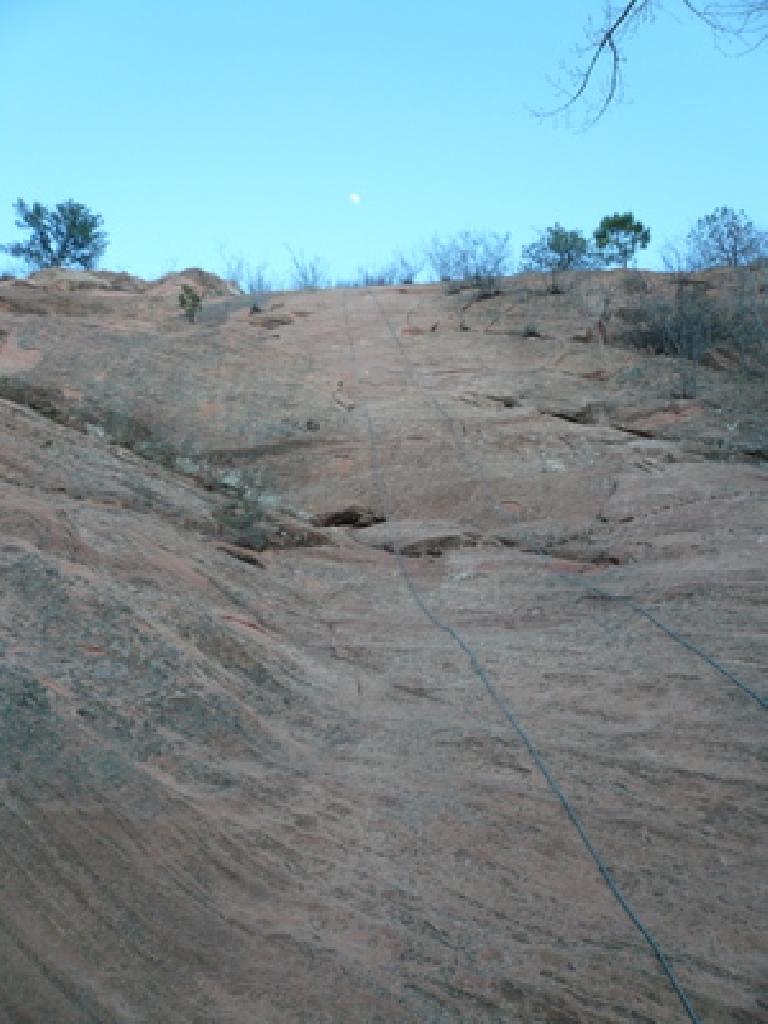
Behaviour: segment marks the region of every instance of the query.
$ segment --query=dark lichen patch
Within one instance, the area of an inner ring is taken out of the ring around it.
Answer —
[[[62,747],[59,723],[48,692],[33,676],[20,669],[5,668],[0,677],[0,777],[23,773],[36,774],[50,770],[58,758]]]

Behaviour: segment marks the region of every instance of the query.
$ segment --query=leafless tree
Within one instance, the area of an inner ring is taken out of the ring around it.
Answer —
[[[426,250],[426,259],[439,279],[445,282],[454,281],[486,287],[494,286],[498,278],[504,274],[510,262],[510,233],[500,234],[495,232],[469,231],[465,230],[445,239],[434,238]]]
[[[573,84],[566,92],[565,102],[555,109],[543,113],[548,116],[567,111],[587,96],[602,68],[607,68],[607,78],[600,88],[596,112],[587,119],[593,124],[600,118],[621,93],[624,42],[645,21],[651,20],[665,5],[665,0],[630,0],[620,3],[606,3],[603,16],[597,27],[591,21],[586,28],[587,42],[579,51],[579,66],[571,72]],[[768,0],[718,0],[704,3],[691,0],[666,0],[666,6],[681,6],[709,27],[720,45],[744,54],[756,48],[768,40]]]
[[[686,240],[688,249],[687,257],[689,266],[693,269],[718,266],[743,267],[768,258],[768,233],[757,228],[743,210],[737,211],[728,207],[719,207],[712,213],[699,219],[689,233]]]
[[[293,266],[292,285],[296,290],[315,290],[329,287],[329,277],[323,260],[319,257],[306,257],[302,251],[296,252],[290,247],[286,245]]]
[[[231,253],[223,243],[218,247],[223,266],[223,278],[227,281],[236,285],[246,294],[253,295],[262,295],[272,290],[272,286],[269,280],[267,264],[263,262],[254,266],[247,261],[244,256]]]

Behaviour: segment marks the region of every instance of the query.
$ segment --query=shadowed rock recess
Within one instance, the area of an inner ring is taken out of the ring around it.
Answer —
[[[492,295],[436,285],[271,294],[258,303],[212,275],[190,270],[154,282],[103,272],[52,271],[0,283],[0,1019],[1,1024],[237,1024],[532,1021],[550,1024],[685,1021],[685,1011],[647,944],[611,894],[562,807],[460,647],[413,600],[459,634],[547,763],[629,902],[665,952],[700,1021],[716,1024],[768,1021],[766,708],[712,665],[636,612],[639,605],[765,699],[767,691],[768,429],[765,365],[754,345],[688,362],[656,353],[643,303],[674,288],[665,276],[627,272],[575,274],[553,293],[544,275],[510,277]],[[195,323],[183,318],[177,295],[185,282],[203,296]],[[715,272],[699,276],[712,296],[728,282]]]

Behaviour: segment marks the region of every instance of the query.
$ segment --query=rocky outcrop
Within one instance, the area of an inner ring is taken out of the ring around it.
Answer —
[[[519,725],[528,731],[631,903],[666,951],[702,1021],[759,1021],[766,1016],[762,851],[765,847],[764,710],[717,665],[765,695],[766,464],[764,380],[737,367],[696,367],[696,397],[674,397],[688,365],[628,348],[573,343],[588,327],[593,295],[622,275],[580,275],[571,291],[548,295],[544,278],[517,278],[479,303],[429,287],[275,295],[258,315],[223,283],[197,270],[151,284],[104,273],[38,275],[0,286],[0,656],[0,1021],[96,1022],[569,1021],[677,1020],[681,1006],[654,958],[616,902],[514,728],[474,670],[468,648]],[[206,290],[210,319],[187,324],[177,306],[180,279]],[[254,330],[254,319],[279,315],[280,337]],[[654,617],[688,642],[683,646],[654,625]]]

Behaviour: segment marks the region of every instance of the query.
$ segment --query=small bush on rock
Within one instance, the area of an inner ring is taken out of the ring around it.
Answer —
[[[475,285],[486,290],[495,289],[499,278],[507,271],[510,261],[510,235],[487,232],[462,231],[450,238],[443,240],[434,238],[427,251],[427,258],[439,280],[450,283]]]
[[[654,351],[699,362],[714,347],[723,348],[740,356],[748,352],[763,360],[768,354],[768,304],[757,283],[744,276],[746,272],[742,272],[725,291],[710,292],[708,282],[684,275],[675,282],[671,298],[647,294],[636,309],[624,310],[622,318],[633,325],[630,335],[631,342]]]
[[[194,322],[196,316],[200,311],[202,304],[202,299],[199,293],[188,284],[182,284],[179,299],[179,304],[182,309],[184,315],[190,322]]]

